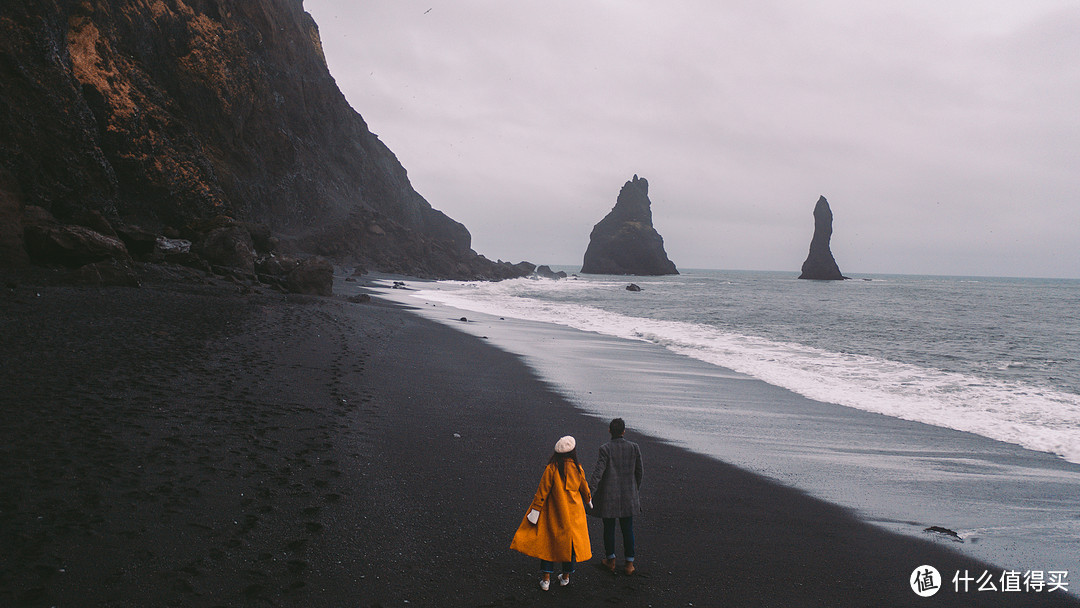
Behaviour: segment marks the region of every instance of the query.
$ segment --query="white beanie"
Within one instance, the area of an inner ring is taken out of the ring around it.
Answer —
[[[568,435],[559,439],[555,446],[555,453],[567,453],[571,451],[575,448],[576,442],[574,437]]]

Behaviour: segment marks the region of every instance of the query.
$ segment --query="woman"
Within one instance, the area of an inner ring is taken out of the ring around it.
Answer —
[[[575,561],[591,559],[591,551],[584,506],[591,503],[591,493],[583,471],[577,459],[575,438],[565,435],[556,444],[554,453],[545,469],[530,508],[514,536],[511,548],[524,554],[541,560],[542,577],[539,588],[547,592],[556,561],[562,562],[562,573],[558,578],[561,587],[570,583],[570,576],[575,570]]]

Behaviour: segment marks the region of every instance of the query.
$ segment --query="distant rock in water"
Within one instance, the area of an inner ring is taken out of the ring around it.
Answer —
[[[935,525],[925,528],[924,532],[939,534],[949,538],[954,541],[963,543],[964,541],[962,537],[960,537],[958,533],[950,529]]]
[[[567,277],[567,274],[563,271],[554,272],[548,265],[541,265],[536,268],[533,276],[550,279],[562,279]]]
[[[833,216],[828,203],[824,196],[820,196],[813,213],[815,220],[815,230],[812,239],[808,256],[803,264],[800,279],[823,280],[842,280],[848,278],[843,276],[830,250]]]
[[[644,275],[651,276],[658,275],[679,274],[673,262],[669,260],[663,246],[663,239],[652,225],[651,202],[648,196],[648,181],[635,175],[632,180],[624,183],[612,211],[593,227],[581,272],[591,274]]]

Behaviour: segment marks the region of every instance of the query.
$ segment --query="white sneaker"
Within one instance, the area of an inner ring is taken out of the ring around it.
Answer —
[[[548,591],[550,586],[550,580],[541,579],[539,582],[540,589],[543,591]]]
[[[565,586],[569,584],[570,582],[569,577],[563,574],[559,574],[558,578],[560,586]]]

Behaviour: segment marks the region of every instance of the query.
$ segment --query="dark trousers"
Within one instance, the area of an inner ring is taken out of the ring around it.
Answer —
[[[562,572],[565,574],[571,574],[575,572],[575,567],[576,563],[574,551],[572,547],[570,562],[562,562]],[[546,560],[541,560],[541,572],[546,573],[554,573],[554,563]]]
[[[615,525],[617,519],[622,533],[624,553],[627,561],[633,561],[635,554],[633,524],[633,517],[608,518],[603,518],[604,529],[603,538],[605,554],[608,559],[615,559]]]

